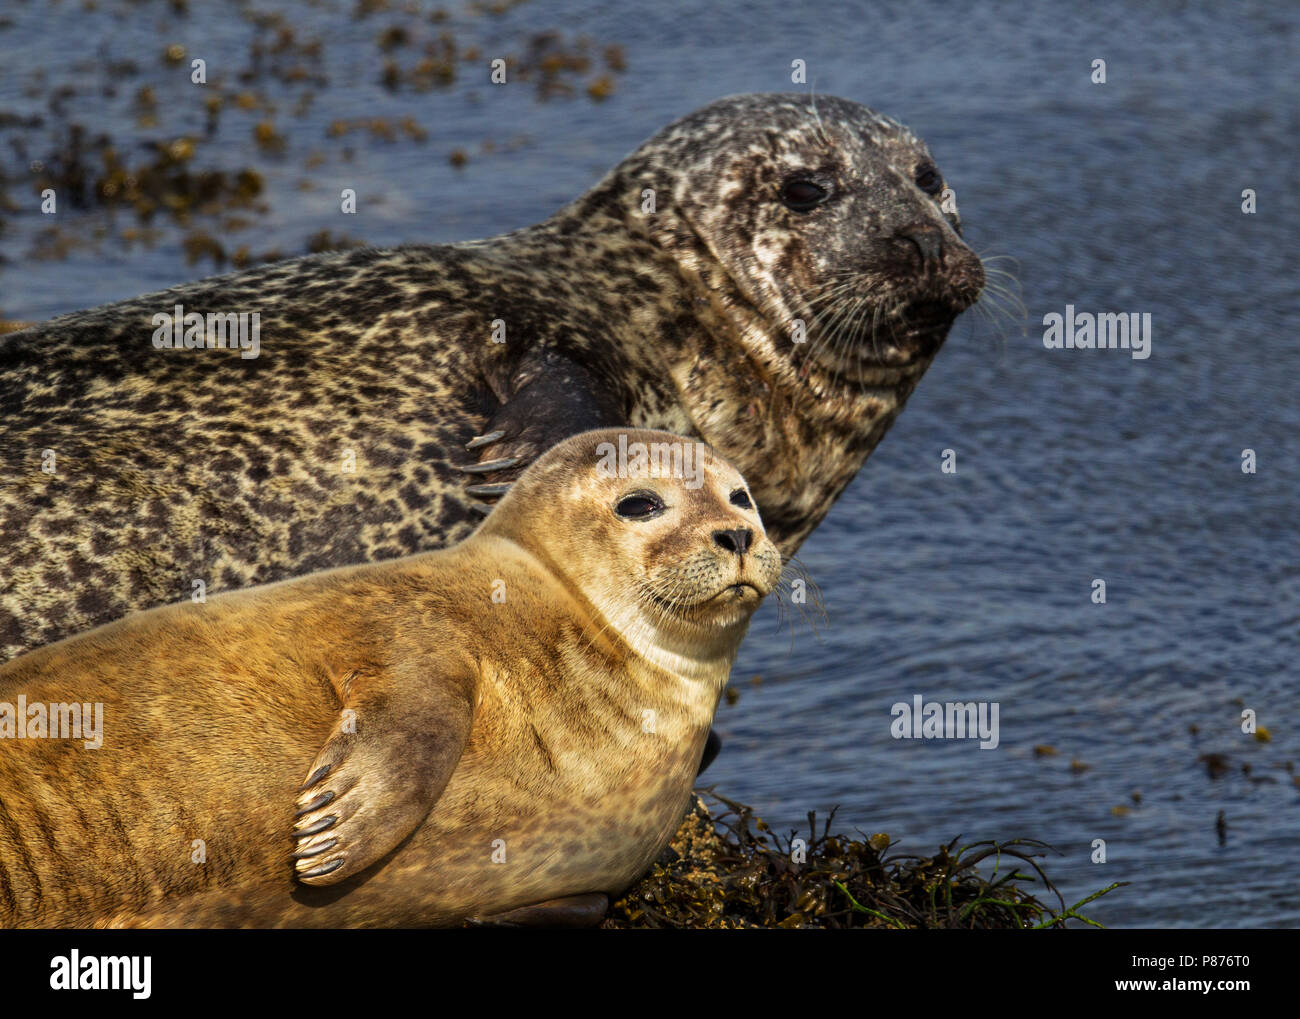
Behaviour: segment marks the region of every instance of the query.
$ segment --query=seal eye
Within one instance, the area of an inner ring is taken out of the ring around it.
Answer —
[[[808,212],[825,201],[829,197],[829,193],[826,189],[811,181],[804,179],[795,179],[785,183],[781,192],[781,201],[790,209],[797,212]]]
[[[729,502],[735,506],[746,509],[753,509],[752,503],[748,494],[744,489],[737,489],[731,493]]]
[[[623,497],[617,504],[615,508],[616,514],[626,519],[647,519],[660,513],[665,508],[663,503],[658,497],[651,493],[638,492]]]
[[[917,169],[914,179],[917,186],[926,193],[932,196],[939,194],[942,189],[942,179],[936,167],[931,164],[924,164]]]

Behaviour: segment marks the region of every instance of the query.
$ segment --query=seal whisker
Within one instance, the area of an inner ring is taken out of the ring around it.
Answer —
[[[846,301],[846,311],[836,331],[833,349],[833,366],[831,380],[832,389],[837,389],[847,358],[847,352],[852,349],[856,339],[856,334],[861,322],[858,314],[866,298],[862,295],[854,295]]]
[[[816,127],[818,137],[827,148],[833,148],[833,144],[827,132],[817,107],[816,100],[815,88],[810,85],[810,103]]]
[[[874,329],[870,328],[867,321],[867,316],[861,313],[864,305],[870,300],[865,294],[858,298],[852,317],[854,323],[841,364],[847,364],[849,353],[857,352],[861,358],[862,344],[864,336],[870,341],[873,356],[879,356]]]
[[[829,296],[829,306],[814,319],[815,326],[825,343],[832,343],[839,327],[845,316],[850,314],[855,304],[855,293],[856,287],[852,282],[847,282],[833,294]]]
[[[811,606],[815,608],[822,621],[828,622],[823,595],[804,565],[794,556],[783,558],[781,583],[776,590],[778,601],[784,604],[784,595],[788,587],[792,589],[795,578],[804,582],[804,589],[811,597]],[[807,615],[807,603],[800,604],[800,611],[806,621],[815,632],[816,625],[812,618]]]
[[[824,343],[830,347],[834,362],[838,363],[839,341],[840,335],[845,325],[851,316],[854,309],[857,305],[857,301],[852,292],[854,288],[852,283],[846,282],[842,293],[832,308],[834,312],[824,330],[825,334]]]
[[[994,256],[982,259],[985,266],[985,283],[978,300],[973,307],[976,315],[973,321],[986,323],[991,329],[1001,351],[1005,352],[1008,344],[1010,330],[1018,326],[1017,335],[1027,335],[1027,310],[1023,302],[1019,280],[1011,273],[988,263],[1006,261],[1018,265],[1018,261],[1011,256]]]

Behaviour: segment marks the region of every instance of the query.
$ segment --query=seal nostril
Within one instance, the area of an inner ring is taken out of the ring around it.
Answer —
[[[753,532],[748,529],[727,529],[713,532],[713,537],[716,544],[729,551],[742,556],[748,551],[753,537]]]
[[[942,265],[943,249],[942,233],[938,227],[930,224],[915,224],[899,230],[896,236],[901,241],[910,242],[920,256],[922,269],[927,269]]]

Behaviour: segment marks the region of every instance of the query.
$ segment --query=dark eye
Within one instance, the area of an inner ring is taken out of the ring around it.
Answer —
[[[798,212],[808,212],[826,200],[829,195],[829,191],[817,184],[809,180],[797,179],[786,182],[781,191],[781,200],[788,208]]]
[[[942,189],[942,179],[936,167],[930,164],[923,164],[916,172],[914,180],[917,186],[923,191],[930,195],[937,195]]]
[[[747,509],[752,509],[752,503],[748,494],[744,489],[737,489],[730,494],[730,503],[735,506]]]
[[[623,497],[617,504],[615,508],[617,515],[626,519],[647,519],[663,511],[665,505],[658,497],[651,493],[636,493]]]

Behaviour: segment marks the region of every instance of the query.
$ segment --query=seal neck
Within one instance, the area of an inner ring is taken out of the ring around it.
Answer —
[[[748,620],[715,631],[691,630],[674,625],[674,621],[655,619],[654,609],[641,603],[609,598],[604,604],[593,602],[594,610],[632,651],[649,664],[682,680],[714,686],[720,692],[728,677],[741,641],[748,627]]]

